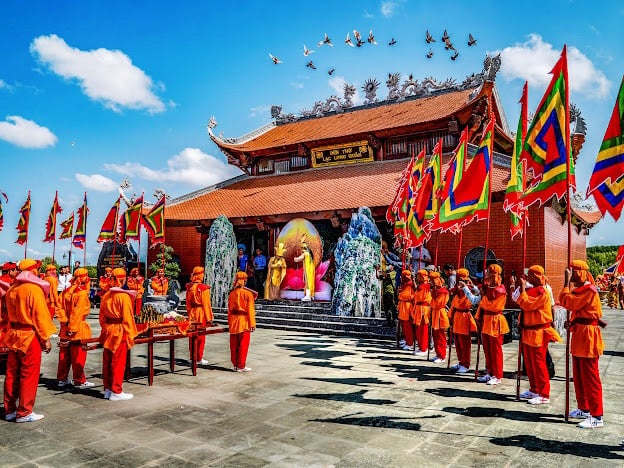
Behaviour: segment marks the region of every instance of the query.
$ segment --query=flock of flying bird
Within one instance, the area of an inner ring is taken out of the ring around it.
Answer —
[[[344,42],[347,46],[354,47],[361,47],[367,43],[374,45],[378,45],[372,30],[369,31],[368,39],[364,40],[359,32],[353,29],[353,41],[348,31]],[[450,57],[454,62],[459,56],[459,52],[454,46],[446,30],[445,29],[441,39],[444,44],[445,50],[454,52]],[[323,39],[317,43],[318,48],[326,45],[332,48],[334,44],[326,32]],[[437,41],[427,30],[425,34],[425,43],[430,44]],[[303,48],[303,53],[304,57],[308,57],[316,51],[309,49],[304,43]],[[477,42],[471,33],[468,36],[467,46],[475,46]],[[283,63],[278,57],[269,53],[269,56],[275,65]],[[306,67],[315,70],[317,68],[312,59],[306,63]],[[427,59],[431,59],[435,53],[431,47],[426,55]],[[394,46],[397,42],[393,36],[387,46]],[[335,68],[330,68],[327,73],[330,75],[334,74]]]

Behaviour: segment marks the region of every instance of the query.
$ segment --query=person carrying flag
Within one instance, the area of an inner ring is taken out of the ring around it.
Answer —
[[[136,294],[134,304],[134,315],[140,315],[142,308],[142,297],[144,293],[144,285],[145,279],[139,273],[139,269],[135,267],[131,269],[129,277],[127,279],[127,287],[131,290],[136,291]]]
[[[258,294],[252,290],[245,287],[247,276],[245,272],[236,272],[234,286],[228,297],[228,324],[230,335],[230,347],[231,361],[233,365],[233,370],[237,372],[248,372],[252,369],[247,367],[246,363],[250,339],[250,333],[254,332],[256,328],[255,311],[255,300]]]
[[[99,278],[99,289],[98,294],[101,298],[111,287],[112,281],[112,273],[113,269],[110,267],[105,267],[105,274]]]
[[[210,287],[203,283],[205,269],[198,266],[193,269],[191,278],[191,282],[186,285],[186,308],[189,321],[193,323],[198,323],[201,327],[205,328],[212,325],[213,318],[213,314],[211,306]],[[199,365],[207,365],[209,362],[203,358],[206,336],[202,335],[190,341],[189,346],[191,362],[195,361]]]
[[[477,329],[475,321],[471,311],[471,306],[475,304],[479,301],[479,296],[473,293],[468,286],[472,284],[469,275],[469,271],[463,267],[456,270],[457,282],[456,293],[452,299],[449,312],[458,360],[459,362],[450,368],[456,370],[458,374],[463,374],[468,372],[471,364],[471,333],[476,333]]]
[[[164,276],[165,271],[161,267],[157,272],[152,278],[150,282],[150,285],[153,291],[153,295],[158,296],[166,296],[168,292],[168,279]]]
[[[50,284],[50,289],[48,297],[46,299],[51,317],[57,319],[61,323],[65,321],[65,311],[63,310],[61,300],[58,293],[58,284],[57,269],[55,265],[51,263],[46,266],[46,273],[43,279]]]
[[[446,307],[449,297],[449,293],[439,272],[435,271],[428,274],[431,284],[431,318],[430,323],[436,355],[430,361],[437,363],[443,362],[446,358],[446,350],[447,346],[446,331],[449,327],[449,320]]]
[[[403,270],[401,276],[401,282],[398,294],[398,319],[402,329],[404,337],[402,349],[405,350],[414,350],[414,338],[412,316],[412,311],[414,304],[415,287],[409,270]]]
[[[429,327],[431,304],[431,288],[429,282],[429,271],[422,269],[417,272],[417,284],[414,296],[413,308],[411,313],[412,321],[415,326],[416,338],[420,350],[414,354],[421,355],[426,355],[429,342]]]

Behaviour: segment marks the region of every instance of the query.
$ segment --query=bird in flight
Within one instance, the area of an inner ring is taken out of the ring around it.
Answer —
[[[316,52],[308,49],[304,43],[303,48],[303,53],[306,57],[312,53]]]
[[[354,34],[354,39],[356,39],[356,45],[357,47],[361,47],[364,43],[361,38],[361,34],[356,30],[354,28],[353,32]]]
[[[387,44],[390,46],[391,46],[395,45],[397,41],[396,41],[394,37],[393,37],[389,43]]]
[[[445,41],[450,40],[450,36],[448,34],[446,29],[445,29],[442,37],[442,41],[447,42]]]
[[[459,52],[458,51],[454,51],[456,52],[451,56],[451,60],[455,61],[458,57],[459,56]]]
[[[453,45],[450,39],[446,39],[445,42],[445,49],[448,50],[456,50]]]
[[[347,34],[346,38],[344,42],[349,46],[354,47],[354,45],[351,40],[349,31]]]
[[[307,67],[311,69],[314,69],[315,71],[316,67],[313,62],[312,60],[310,61],[306,64],[306,68]]]
[[[327,34],[326,32],[324,35],[324,39],[317,44],[318,47],[320,47],[324,44],[326,44],[331,47],[333,47],[333,42],[332,44],[331,40]]]
[[[371,29],[369,32],[369,36],[367,40],[369,44],[370,43],[374,45],[377,45],[377,41],[376,43],[373,33],[373,32]]]
[[[333,75],[333,74],[335,70],[335,68],[330,68],[332,69],[328,70],[328,75]]]
[[[431,35],[427,29],[426,34],[426,43],[436,42],[436,41]]]
[[[468,46],[472,46],[476,45],[476,39],[471,35],[473,34],[469,33],[468,44]]]
[[[430,48],[429,52],[426,55],[427,58],[430,59],[432,58],[434,54],[432,49]]]
[[[269,55],[273,63],[277,65],[283,63],[278,57],[274,56],[270,53],[269,54]]]

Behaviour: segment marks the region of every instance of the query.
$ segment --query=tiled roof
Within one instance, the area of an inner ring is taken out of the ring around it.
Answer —
[[[166,209],[166,219],[171,220],[199,220],[214,219],[222,214],[229,218],[275,215],[346,209],[354,210],[362,206],[375,207],[386,207],[392,202],[402,173],[408,161],[404,159],[400,160],[348,165],[329,168],[307,170],[280,175],[253,177],[239,177],[230,184],[223,183],[220,187],[210,187],[170,202]],[[505,190],[510,170],[496,167],[493,171],[493,191]]]
[[[385,104],[374,107],[357,109],[325,117],[306,119],[273,127],[256,137],[238,144],[226,142],[215,137],[213,141],[222,148],[244,152],[248,152],[301,143],[326,140],[360,134],[365,134],[398,128],[426,122],[431,122],[445,118],[466,107],[469,102],[469,97],[475,90],[470,89],[448,92],[433,96],[409,100],[399,103]]]
[[[589,225],[594,225],[600,221],[602,217],[601,212],[597,210],[595,211],[584,211],[577,208],[572,207],[572,211],[576,217],[585,223]]]

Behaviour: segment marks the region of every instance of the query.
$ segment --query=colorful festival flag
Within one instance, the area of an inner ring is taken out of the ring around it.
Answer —
[[[121,196],[119,196],[115,203],[111,208],[102,225],[97,241],[99,243],[109,241],[117,241],[117,230],[120,206]]]
[[[421,245],[425,241],[427,236],[423,228],[422,223],[418,219],[418,215],[414,210],[416,202],[418,188],[422,178],[423,171],[425,164],[425,159],[426,153],[424,147],[416,158],[412,168],[411,174],[408,185],[408,200],[406,226],[407,228],[407,242],[406,247],[416,247]]]
[[[62,230],[62,231],[59,236],[59,239],[63,239],[72,238],[73,234],[74,220],[74,213],[72,210],[72,212],[68,218],[60,223]]]
[[[619,247],[616,257],[616,262],[618,262],[617,273],[621,274],[624,273],[624,245],[623,245]]]
[[[87,219],[89,211],[87,203],[87,196],[86,191],[84,195],[84,200],[82,205],[78,211],[78,219],[74,233],[72,242],[73,246],[81,249],[85,249],[86,239],[86,233]]]
[[[143,195],[134,201],[132,205],[128,208],[120,219],[120,242],[124,243],[130,240],[138,240],[140,236],[141,217],[143,206]]]
[[[525,208],[535,203],[543,205],[555,195],[560,201],[566,193],[569,179],[570,186],[574,187],[573,162],[571,157],[570,132],[570,120],[568,79],[566,46],[564,46],[561,56],[551,72],[553,77],[538,107],[534,117],[528,129],[521,155],[525,170],[534,177],[528,182],[527,189],[521,198],[521,202]]]
[[[439,194],[442,189],[442,181],[441,177],[442,159],[443,140],[441,138],[433,149],[433,153],[428,166],[425,172],[424,186],[422,198],[423,203],[426,199],[427,203],[424,213],[424,219],[427,223],[427,229],[430,230],[429,226],[433,223],[439,212],[440,202]],[[419,206],[419,213],[421,209]]]
[[[2,206],[2,202],[0,198],[0,232],[3,228],[4,222]],[[0,193],[4,198],[6,203],[8,203],[8,199],[7,195],[3,192],[1,190]]]
[[[408,188],[409,178],[411,174],[415,159],[413,155],[402,174],[395,198],[389,207],[386,214],[386,218],[390,224],[394,224],[394,229],[395,247],[400,247],[405,241],[407,237],[406,230],[406,225],[408,209]]]
[[[53,202],[46,225],[46,230],[45,237],[43,242],[53,242],[56,237],[56,233],[57,215],[62,212],[62,208],[60,206],[58,202],[58,192],[56,192],[54,201]]]
[[[395,224],[398,218],[399,207],[403,201],[403,197],[405,190],[405,186],[408,182],[414,160],[413,155],[409,163],[403,171],[401,175],[395,196],[392,202],[388,207],[386,214],[386,219],[389,224]]]
[[[166,195],[163,195],[159,201],[153,206],[149,213],[143,216],[143,221],[151,239],[151,243],[150,247],[153,247],[158,244],[165,243],[165,203]]]
[[[23,205],[20,210],[20,216],[17,227],[18,237],[16,243],[20,245],[26,244],[28,240],[28,231],[30,215],[31,207],[30,190],[28,193],[27,199]]]
[[[623,77],[613,111],[601,145],[589,183],[587,195],[593,195],[597,205],[603,215],[608,212],[617,222],[621,214],[624,203],[624,77]]]

